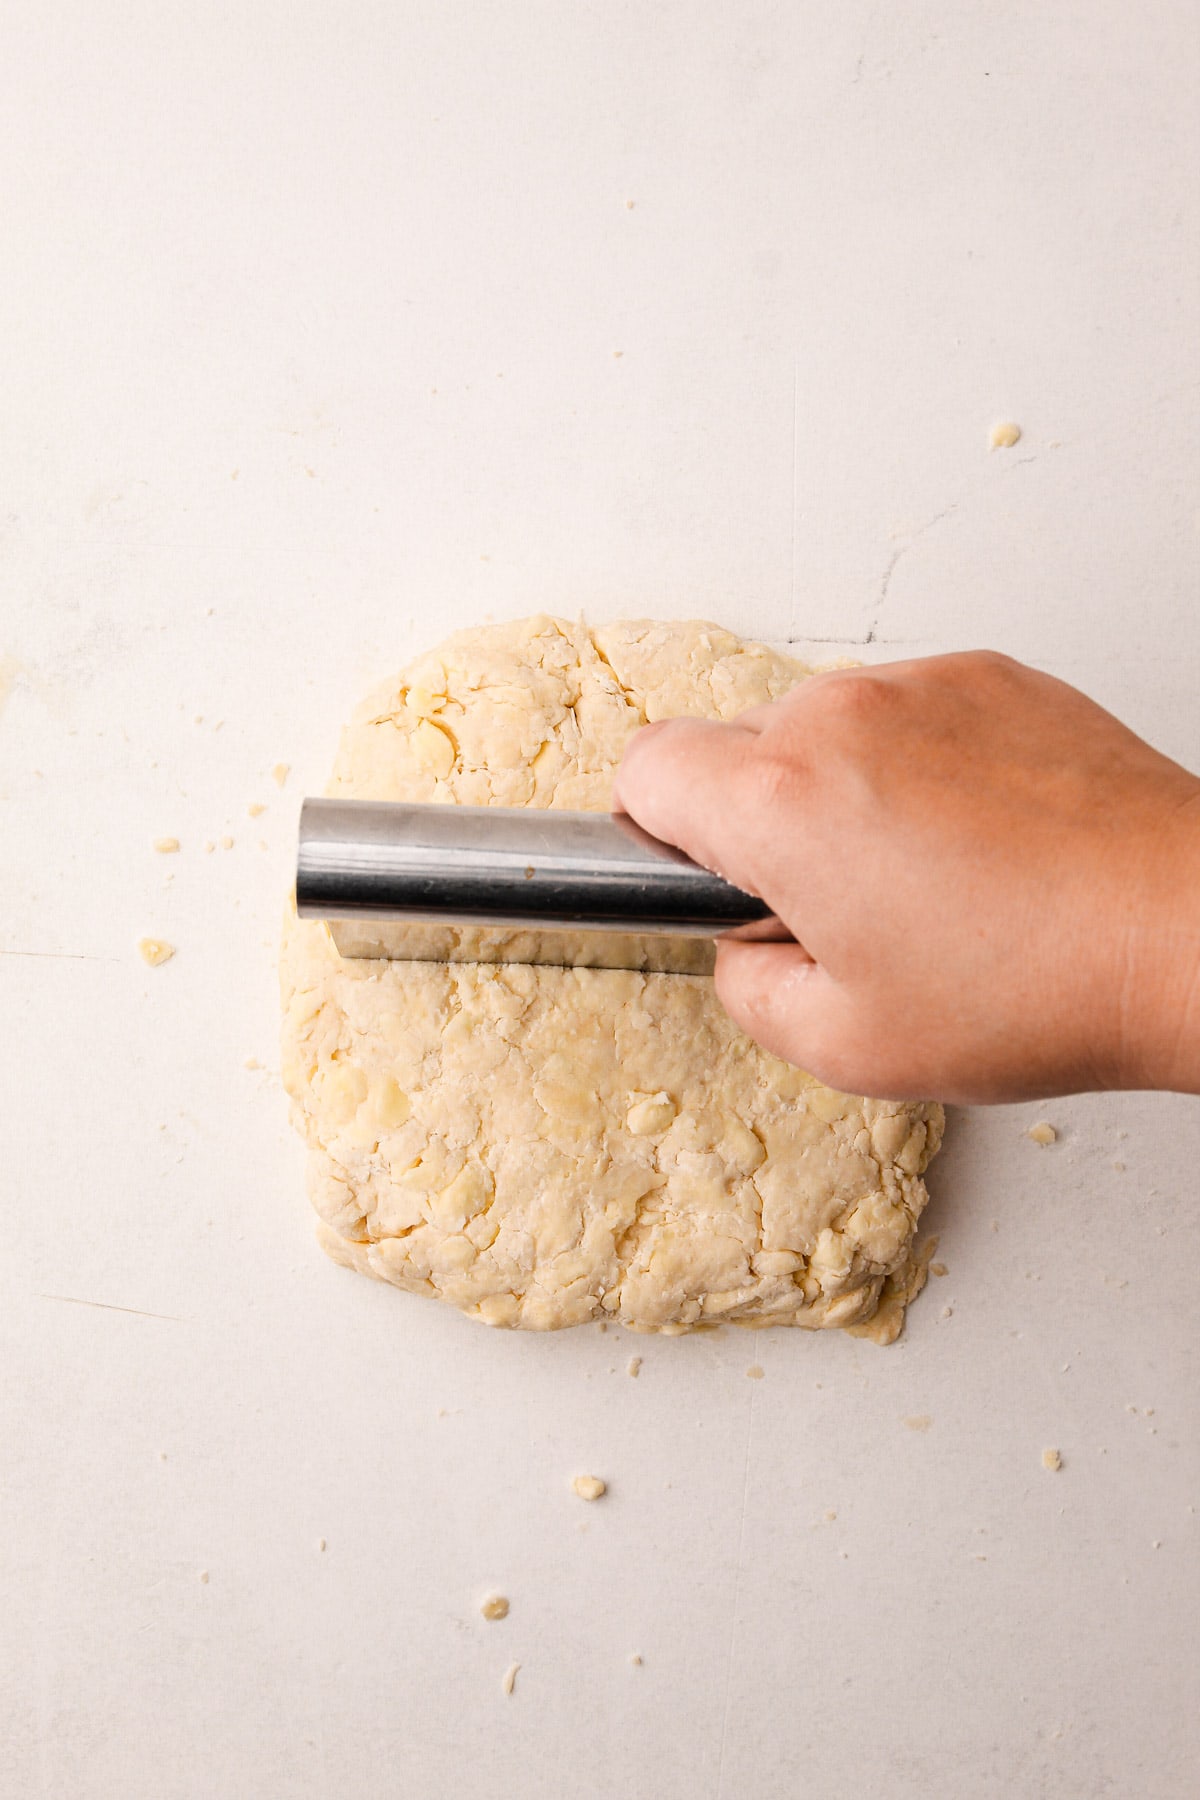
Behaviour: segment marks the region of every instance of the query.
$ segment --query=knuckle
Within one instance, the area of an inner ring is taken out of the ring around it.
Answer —
[[[1010,680],[1022,671],[1022,665],[1008,654],[988,648],[962,653],[962,664],[967,674],[985,682]]]
[[[811,690],[812,706],[825,728],[843,726],[855,730],[891,714],[897,697],[894,685],[886,679],[863,671],[846,671],[832,674]]]
[[[799,772],[794,761],[760,738],[743,765],[743,799],[747,808],[773,809],[793,798],[797,789]]]

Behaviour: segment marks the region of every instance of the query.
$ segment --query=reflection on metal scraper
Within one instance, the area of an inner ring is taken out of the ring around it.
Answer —
[[[715,937],[788,940],[787,930],[763,902],[692,862],[682,852],[649,836],[626,816],[526,808],[499,808],[308,799],[302,806],[296,884],[297,909],[301,917],[325,919],[342,956],[456,962],[510,962],[703,974],[713,970]]]

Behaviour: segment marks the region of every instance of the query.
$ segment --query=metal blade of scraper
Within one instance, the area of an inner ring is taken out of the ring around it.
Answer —
[[[301,810],[296,887],[298,915],[326,921],[342,956],[425,961],[544,964],[704,975],[712,972],[718,935],[787,940],[791,935],[761,900],[746,893],[640,829],[628,816],[538,809],[306,799]]]

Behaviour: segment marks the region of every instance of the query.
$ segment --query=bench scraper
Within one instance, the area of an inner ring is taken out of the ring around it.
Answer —
[[[791,934],[763,902],[699,866],[678,849],[654,839],[625,814],[308,798],[301,808],[296,883],[297,912],[301,918],[326,920],[338,951],[345,957],[457,962],[511,962],[705,975],[712,972],[717,936],[789,941]]]

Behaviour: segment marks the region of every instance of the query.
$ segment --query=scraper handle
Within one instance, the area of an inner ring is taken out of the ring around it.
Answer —
[[[648,835],[625,814],[308,798],[301,809],[296,886],[297,911],[301,918],[432,922],[459,926],[553,928],[706,938],[721,936],[787,940],[791,935],[763,902],[694,863],[681,851]]]

